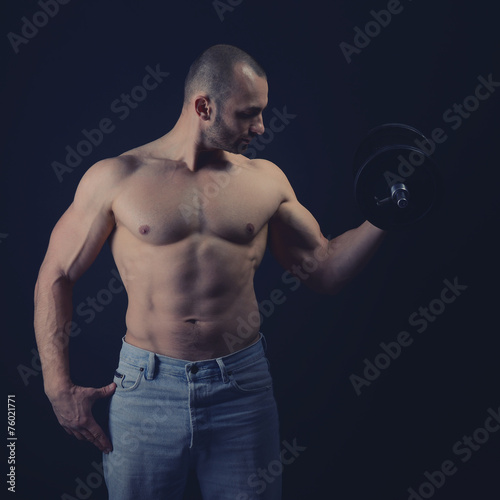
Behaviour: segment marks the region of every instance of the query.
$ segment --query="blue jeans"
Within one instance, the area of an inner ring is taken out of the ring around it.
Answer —
[[[279,471],[280,453],[278,419],[268,362],[265,356],[265,340],[262,335],[257,342],[242,350],[217,359],[192,362],[168,357],[135,347],[123,341],[119,363],[114,379],[117,389],[111,399],[109,414],[109,429],[113,450],[109,455],[104,455],[104,472],[110,500],[182,500],[189,470],[193,469],[196,473],[204,500],[279,500],[281,496],[281,474],[270,474],[268,470]]]

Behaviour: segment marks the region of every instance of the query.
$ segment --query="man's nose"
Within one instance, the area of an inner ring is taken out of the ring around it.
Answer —
[[[264,133],[265,129],[262,116],[261,114],[251,126],[250,129],[253,134],[261,135]]]

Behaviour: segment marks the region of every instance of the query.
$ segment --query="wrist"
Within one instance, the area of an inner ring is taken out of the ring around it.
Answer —
[[[69,379],[67,380],[60,380],[56,382],[45,383],[44,388],[45,393],[49,400],[56,400],[65,395],[71,392],[74,385]]]

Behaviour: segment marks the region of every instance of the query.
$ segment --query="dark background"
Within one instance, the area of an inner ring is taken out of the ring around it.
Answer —
[[[353,198],[351,157],[367,130],[384,122],[407,122],[428,135],[441,126],[449,137],[434,153],[446,185],[445,201],[433,217],[401,233],[390,234],[368,268],[338,296],[318,296],[303,286],[294,291],[281,278],[283,270],[267,255],[255,279],[259,300],[269,299],[272,289],[281,289],[287,300],[263,321],[280,413],[282,439],[306,448],[284,471],[284,500],[334,497],[340,499],[408,499],[410,486],[416,489],[449,458],[457,469],[441,488],[421,492],[439,499],[499,499],[499,436],[493,432],[465,464],[453,450],[454,444],[484,426],[489,409],[499,410],[498,269],[498,147],[500,90],[493,93],[455,130],[442,118],[446,110],[475,92],[479,75],[500,82],[498,22],[489,2],[402,1],[403,10],[348,64],[338,45],[353,42],[355,26],[362,28],[372,19],[370,10],[387,9],[387,1],[283,2],[243,0],[219,15],[212,1],[159,2],[132,0],[99,2],[72,0],[15,53],[6,34],[21,34],[22,16],[30,20],[42,8],[34,1],[4,3],[1,24],[3,44],[0,256],[4,395],[17,395],[16,499],[106,498],[106,490],[93,464],[102,461],[98,451],[67,436],[58,424],[43,391],[33,330],[33,286],[54,224],[69,205],[81,176],[93,163],[163,135],[174,125],[181,108],[183,81],[190,63],[202,50],[215,43],[233,43],[254,55],[268,71],[271,98],[264,119],[271,119],[273,107],[297,115],[259,154],[283,168],[301,201],[317,218],[325,235],[335,236],[363,221]],[[110,382],[124,330],[125,292],[120,292],[92,320],[74,313],[82,332],[72,340],[71,361],[74,380],[79,384],[100,386]],[[400,331],[408,331],[414,340],[358,397],[349,376],[363,374],[365,357],[371,361],[381,352],[380,343],[393,341]],[[117,128],[59,182],[50,164],[64,161],[67,145],[73,147],[106,116]],[[147,65],[170,74],[123,120],[109,108],[112,102],[141,82]],[[115,267],[107,246],[75,288],[74,306],[106,289]],[[468,288],[420,334],[408,322],[409,315],[439,298],[446,278]],[[106,408],[97,404],[96,412],[101,419]],[[186,498],[198,498],[194,485]],[[90,489],[76,487],[89,481]]]

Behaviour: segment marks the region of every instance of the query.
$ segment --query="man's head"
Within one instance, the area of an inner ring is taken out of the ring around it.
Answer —
[[[214,45],[201,54],[190,67],[185,83],[184,108],[195,110],[200,119],[202,138],[204,145],[210,148],[222,149],[239,154],[245,150],[251,138],[264,132],[262,112],[267,104],[267,79],[264,70],[250,55],[234,46],[226,45]]]

